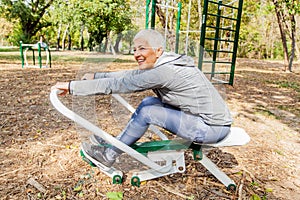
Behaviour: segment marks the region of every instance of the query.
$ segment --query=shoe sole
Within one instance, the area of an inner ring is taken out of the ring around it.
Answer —
[[[108,171],[112,168],[110,167],[108,167],[98,161],[93,158],[85,151],[83,147],[81,147],[81,149],[83,153],[87,160],[88,159],[90,161],[99,168],[104,171]]]

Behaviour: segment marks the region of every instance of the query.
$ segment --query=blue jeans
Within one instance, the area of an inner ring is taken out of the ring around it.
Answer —
[[[117,138],[121,141],[129,146],[133,144],[143,136],[147,130],[150,124],[156,125],[163,128],[180,137],[192,142],[203,143],[215,143],[225,138],[230,130],[230,126],[210,126],[204,123],[201,117],[190,114],[185,113],[176,108],[162,102],[159,98],[155,97],[145,97],[140,104],[132,116],[126,127],[123,131]]]

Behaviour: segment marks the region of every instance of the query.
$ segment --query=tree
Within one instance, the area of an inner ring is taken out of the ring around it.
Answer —
[[[1,28],[0,37],[0,46],[8,45],[8,43],[7,39],[12,33],[13,24],[10,22],[9,22],[5,19],[0,17],[0,30]]]
[[[293,60],[295,56],[296,40],[296,23],[295,16],[300,13],[300,5],[298,1],[294,0],[273,0],[273,2],[276,14],[281,36],[284,53],[285,68],[285,72],[287,69],[292,72]],[[291,42],[291,46],[289,51],[288,42],[288,38]]]
[[[14,26],[14,33],[17,33],[13,39],[15,44],[21,40],[24,42],[31,42],[32,37],[36,35],[36,33],[44,27],[50,26],[51,22],[45,20],[43,17],[47,12],[47,11],[53,2],[53,0],[13,0],[15,1],[9,0],[2,0],[1,3],[2,4],[0,10],[3,16],[9,21],[16,23],[17,25]]]
[[[99,46],[98,50],[101,51],[105,50],[108,43],[109,37],[110,36],[118,35],[114,49],[118,52],[118,44],[122,37],[122,31],[131,28],[131,12],[127,0],[72,0],[64,1],[66,0],[56,0],[51,11],[51,20],[55,26],[57,31],[57,43],[60,42],[60,35],[63,34],[62,42],[64,45],[64,39],[68,35],[73,37],[72,42],[78,45],[79,49],[84,50],[84,35],[88,35],[88,48],[92,51],[97,44]],[[103,45],[103,41],[107,42]],[[55,46],[60,46],[59,44]]]
[[[99,51],[106,51],[107,42],[109,38],[110,33],[113,32],[120,36],[116,39],[120,39],[122,31],[129,29],[131,26],[131,15],[129,6],[125,0],[104,0],[100,2],[96,0],[85,1],[85,7],[84,11],[85,15],[84,19],[85,23],[85,27],[87,28],[89,35],[89,42],[88,42],[90,50],[95,45],[99,45]],[[106,38],[106,44],[104,45],[102,43]],[[114,49],[118,51],[118,48]],[[102,44],[104,47],[102,49]]]

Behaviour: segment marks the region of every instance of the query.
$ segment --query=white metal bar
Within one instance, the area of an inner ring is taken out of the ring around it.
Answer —
[[[50,94],[50,100],[54,107],[65,116],[70,119],[77,123],[83,127],[97,135],[103,139],[110,144],[111,144],[118,147],[119,149],[128,154],[142,163],[159,172],[164,173],[168,171],[168,166],[161,166],[152,161],[146,157],[142,154],[138,152],[119,140],[104,131],[87,120],[83,118],[63,105],[58,98],[57,94],[61,92],[61,91],[57,90],[52,90]]]
[[[166,8],[175,9],[175,10],[179,8],[172,6],[168,6],[161,4],[155,4],[163,8]]]
[[[222,171],[208,158],[203,154],[203,158],[199,162],[210,172],[221,182],[227,187],[228,186],[231,184],[233,184],[235,185],[234,181],[231,179]]]
[[[185,32],[193,33],[191,32],[196,33],[201,33],[201,30],[190,30],[186,31],[179,31],[182,33],[187,33]]]
[[[186,34],[186,39],[185,43],[186,41],[185,48],[185,53],[187,56],[188,50],[189,35],[190,20],[191,5],[191,0],[189,0],[188,15],[187,25]]]

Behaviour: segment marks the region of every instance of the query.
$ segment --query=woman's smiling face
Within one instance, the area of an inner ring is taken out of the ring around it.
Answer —
[[[149,44],[145,39],[141,38],[136,38],[138,39],[134,40],[134,57],[137,62],[138,62],[139,68],[140,69],[149,69],[153,68],[156,61],[162,54],[162,50],[161,48],[155,49],[149,45]]]

